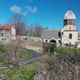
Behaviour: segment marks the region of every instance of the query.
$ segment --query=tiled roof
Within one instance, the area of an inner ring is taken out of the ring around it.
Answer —
[[[10,29],[14,26],[12,25],[0,25],[0,30],[12,30]]]
[[[42,34],[42,38],[45,39],[51,39],[52,38],[59,39],[58,32],[59,34],[60,30],[43,30]]]

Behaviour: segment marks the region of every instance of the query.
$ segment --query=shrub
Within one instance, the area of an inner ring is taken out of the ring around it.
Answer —
[[[30,64],[28,65],[24,65],[18,68],[12,68],[14,69],[8,68],[3,71],[6,75],[6,76],[9,78],[5,80],[31,80],[34,74],[35,74],[35,70],[34,67],[30,67],[33,65]]]
[[[50,53],[54,53],[54,52],[56,48],[56,44],[51,44],[50,47]]]
[[[66,54],[64,55],[68,54],[71,54],[73,49],[73,48],[61,47],[57,47],[56,50],[57,53],[62,54]]]
[[[78,48],[70,48],[66,47],[68,48],[64,47],[59,47],[55,49],[55,50],[57,54],[58,55],[52,54],[54,55],[49,56],[47,63],[47,69],[49,74],[50,72],[50,77],[49,75],[50,79],[50,80],[54,80],[52,79],[57,80],[79,80],[80,78],[80,49]]]

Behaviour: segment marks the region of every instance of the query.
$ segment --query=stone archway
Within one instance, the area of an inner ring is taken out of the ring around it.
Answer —
[[[49,42],[53,44],[56,44],[57,43],[56,40],[52,39],[49,41]]]
[[[55,39],[51,39],[49,42],[49,49],[50,53],[54,53],[55,49],[57,45],[56,46],[57,42]]]

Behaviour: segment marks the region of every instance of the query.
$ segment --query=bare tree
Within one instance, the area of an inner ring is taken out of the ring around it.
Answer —
[[[34,35],[40,37],[41,37],[41,36],[43,29],[41,25],[40,24],[36,24],[34,25],[35,31]]]
[[[16,35],[26,35],[27,33],[26,29],[27,27],[25,20],[25,19],[22,15],[14,13],[12,17],[10,19],[10,23],[11,23],[15,26],[16,30]]]
[[[5,44],[5,50],[4,54],[5,52],[4,57],[5,62],[13,65],[13,67],[15,67],[19,66],[18,61],[19,63],[19,59],[23,56],[24,49],[25,51],[24,47],[24,43],[18,35],[17,38],[15,41],[11,41],[9,44]]]
[[[34,27],[32,26],[30,27],[28,27],[28,31],[27,32],[29,33],[26,33],[30,36],[34,36]]]
[[[42,32],[44,28],[39,24],[34,24],[36,25],[31,25],[28,29],[28,33],[30,36],[41,37]]]

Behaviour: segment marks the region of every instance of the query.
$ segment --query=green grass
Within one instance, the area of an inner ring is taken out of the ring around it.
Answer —
[[[29,58],[33,56],[31,55],[33,54],[29,53],[29,51],[25,49],[25,51],[24,49],[21,53],[21,56],[17,58],[16,56],[16,62],[17,62],[28,59]],[[2,56],[0,56],[0,65],[2,65],[6,63],[8,63],[6,59]],[[12,63],[13,63],[13,62],[12,61]]]
[[[25,51],[24,51],[23,55],[23,59],[26,59],[31,57],[32,56],[27,50]]]
[[[35,73],[35,71],[34,66],[33,68],[31,64],[27,64],[29,65],[20,66],[22,67],[10,69],[10,68],[4,70],[4,72],[8,78],[8,80],[18,80],[19,77],[19,80],[31,80],[31,79]]]
[[[27,59],[31,57],[32,55],[26,50],[24,51],[23,51],[20,58],[17,58],[17,61],[19,61]]]
[[[13,69],[9,68],[3,69],[2,72],[6,75],[8,79],[7,80],[31,80],[31,79],[35,73],[35,69],[32,64],[27,64],[29,65],[24,65],[19,67],[11,68]],[[32,55],[26,50],[22,52],[21,57],[16,59],[16,61],[19,61],[27,59],[31,57]],[[4,63],[2,59],[0,59],[1,63],[0,61],[1,64]],[[18,78],[19,78],[20,79],[18,79]]]

